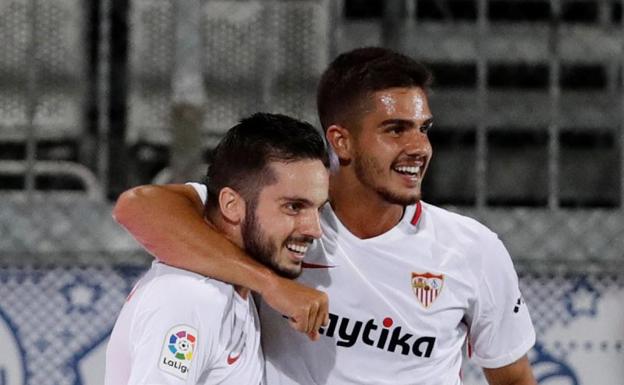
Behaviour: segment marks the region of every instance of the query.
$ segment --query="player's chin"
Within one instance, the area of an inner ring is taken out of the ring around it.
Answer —
[[[295,279],[299,277],[300,276],[302,271],[301,264],[299,264],[299,266],[295,268],[296,267],[292,267],[286,268],[281,267],[275,271],[280,275],[285,278],[291,279]]]
[[[287,260],[274,266],[274,269],[277,274],[285,278],[292,279],[298,278],[302,272],[302,261],[298,260],[299,261]]]
[[[421,192],[420,187],[416,189],[397,189],[393,191],[387,191],[384,195],[385,198],[389,203],[401,205],[405,206],[412,205],[420,201],[421,197]]]

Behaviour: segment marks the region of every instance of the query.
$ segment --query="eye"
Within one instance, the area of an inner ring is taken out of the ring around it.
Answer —
[[[288,202],[283,205],[284,208],[287,213],[291,215],[295,215],[299,213],[303,208],[302,204],[298,202]]]
[[[427,121],[429,122],[425,122],[420,128],[420,132],[425,133],[427,133],[433,126],[433,121]]]
[[[394,125],[396,126],[391,126],[386,129],[386,132],[394,136],[397,136],[401,134],[405,129],[404,127],[399,125]]]

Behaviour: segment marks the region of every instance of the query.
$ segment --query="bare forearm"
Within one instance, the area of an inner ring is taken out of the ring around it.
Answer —
[[[261,294],[276,276],[272,271],[248,256],[239,248],[206,224],[203,218],[203,206],[192,187],[184,185],[170,185],[168,186],[143,186],[132,189],[122,194],[118,200],[113,213],[116,220],[131,233],[140,244],[159,260],[165,263],[230,283],[245,286]]]
[[[537,385],[532,372],[530,364],[527,357],[525,355],[517,361],[507,366],[493,369],[484,369],[484,373],[490,385]]]
[[[118,200],[113,213],[116,220],[129,231],[141,245],[162,262],[229,283],[246,287],[261,294],[266,303],[277,311],[291,318],[291,325],[294,329],[307,333],[311,339],[318,339],[318,329],[328,318],[328,299],[326,294],[288,279],[280,277],[271,270],[250,257],[205,222],[203,216],[203,205],[193,187],[185,185],[169,185],[165,186],[143,186],[132,189],[122,194]]]

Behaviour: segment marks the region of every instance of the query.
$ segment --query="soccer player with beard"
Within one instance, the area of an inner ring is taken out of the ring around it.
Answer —
[[[229,284],[154,261],[151,268],[133,289],[117,320],[108,346],[105,383],[110,385],[135,384],[259,384],[263,382],[264,360],[260,343],[260,327],[255,304],[248,288]],[[255,114],[231,129],[216,148],[207,175],[209,190],[203,185],[194,185],[205,204],[205,225],[220,232],[233,243],[245,249],[255,260],[283,277],[296,278],[301,272],[301,260],[313,240],[320,237],[319,209],[327,201],[329,161],[322,138],[311,125],[281,115]]]
[[[421,201],[421,183],[433,153],[427,134],[433,121],[426,92],[431,78],[426,68],[408,57],[383,48],[361,48],[339,55],[324,73],[319,84],[317,98],[320,121],[336,161],[330,177],[330,203],[322,210],[323,237],[307,254],[299,282],[327,292],[331,305],[327,323],[315,333],[319,320],[325,313],[323,300],[315,301],[313,293],[273,276],[197,221],[199,213],[192,209],[199,197],[192,187],[145,187],[129,191],[117,204],[118,219],[161,260],[247,287],[262,294],[260,316],[263,327],[263,346],[267,359],[267,380],[269,384],[394,384],[461,385],[462,347],[468,345],[473,360],[483,368],[490,385],[535,385],[526,353],[535,342],[534,328],[518,287],[518,280],[508,253],[496,235],[478,222]],[[181,208],[173,216],[166,215],[168,204]],[[152,218],[147,226],[139,226],[140,218]],[[294,329],[307,332],[316,342],[310,341]],[[175,253],[179,249],[189,250],[182,256]],[[283,315],[291,317],[291,329]],[[165,226],[173,219],[176,226]]]

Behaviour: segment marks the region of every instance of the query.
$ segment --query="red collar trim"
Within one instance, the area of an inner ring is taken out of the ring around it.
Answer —
[[[326,265],[316,264],[312,263],[302,262],[302,268],[315,269],[332,268],[336,267],[333,265]]]
[[[413,217],[410,222],[413,225],[417,225],[418,222],[420,218],[422,211],[422,206],[420,200],[416,205],[416,209]]]

